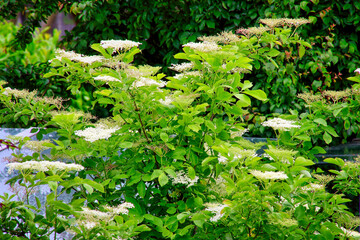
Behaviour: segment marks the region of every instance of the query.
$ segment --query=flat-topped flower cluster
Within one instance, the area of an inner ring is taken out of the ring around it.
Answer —
[[[80,171],[84,169],[82,165],[70,163],[66,163],[57,161],[53,162],[47,161],[28,161],[24,162],[19,162],[11,163],[7,164],[8,169],[8,173],[10,174],[15,170],[20,170],[18,171],[25,170],[30,170],[42,172],[51,171]]]

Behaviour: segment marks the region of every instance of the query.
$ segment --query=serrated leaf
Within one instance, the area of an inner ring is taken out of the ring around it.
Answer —
[[[266,101],[267,99],[266,93],[264,91],[260,90],[247,90],[242,93],[244,93],[253,97],[257,99],[262,101]]]
[[[137,186],[137,189],[138,193],[141,198],[145,198],[144,197],[146,193],[146,187],[144,182],[142,181],[140,181]]]
[[[163,132],[161,134],[160,132],[160,137],[162,140],[163,141],[166,143],[167,141],[168,143],[169,138],[167,134]]]
[[[277,50],[273,48],[267,53],[270,57],[275,57],[280,54],[280,51]]]
[[[299,48],[299,57],[300,59],[304,56],[305,52],[305,47],[302,45],[300,45]]]
[[[158,178],[160,186],[163,186],[167,184],[169,180],[165,173],[163,171],[159,176]]]
[[[326,144],[330,144],[332,142],[332,138],[330,134],[327,132],[326,131],[323,135],[323,138],[326,143]]]

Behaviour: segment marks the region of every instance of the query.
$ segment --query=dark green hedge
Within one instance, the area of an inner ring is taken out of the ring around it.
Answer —
[[[312,43],[313,47],[298,63],[294,76],[299,76],[296,80],[302,84],[294,90],[282,83],[287,83],[286,76],[272,75],[265,70],[257,71],[247,77],[269,94],[269,98],[278,99],[263,105],[256,104],[259,112],[264,113],[276,112],[283,113],[297,105],[296,94],[304,90],[340,89],[350,85],[346,79],[360,64],[358,33],[360,29],[360,1],[345,0],[305,0],[301,1],[289,0],[280,1],[272,0],[246,0],[238,1],[230,0],[226,1],[212,0],[142,0],[120,1],[111,0],[87,1],[69,1],[61,0],[49,5],[48,1],[40,0],[31,6],[23,0],[5,0],[0,5],[0,15],[6,18],[14,17],[16,13],[27,6],[29,19],[18,34],[18,44],[29,42],[27,31],[31,31],[37,20],[42,20],[52,12],[59,11],[75,14],[77,25],[71,32],[67,32],[63,42],[64,46],[75,51],[90,54],[87,50],[90,44],[106,39],[128,39],[142,42],[143,53],[141,59],[137,59],[137,63],[168,66],[176,60],[171,56],[180,51],[181,45],[190,41],[196,41],[197,37],[204,35],[213,35],[224,30],[235,30],[241,27],[259,26],[259,18],[308,18],[312,23],[305,26],[301,26],[299,35],[305,40]],[[272,89],[273,82],[279,86]]]

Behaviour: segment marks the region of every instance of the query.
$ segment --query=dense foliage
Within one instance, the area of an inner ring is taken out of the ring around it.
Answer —
[[[15,236],[24,239],[47,239],[65,231],[73,233],[73,239],[322,239],[346,239],[360,236],[353,229],[359,225],[358,219],[346,205],[349,201],[344,194],[358,195],[360,187],[358,179],[359,164],[336,159],[324,160],[339,167],[331,171],[332,176],[317,168],[312,160],[317,152],[323,151],[322,147],[312,146],[310,136],[314,135],[313,126],[302,125],[297,116],[286,116],[291,119],[276,118],[262,122],[263,127],[276,133],[277,140],[261,144],[252,143],[242,138],[246,125],[242,118],[250,109],[254,99],[264,102],[268,100],[264,90],[254,89],[254,83],[244,78],[247,72],[256,69],[257,61],[250,58],[247,47],[267,36],[268,40],[259,45],[256,51],[264,53],[269,62],[275,62],[279,52],[273,42],[280,34],[284,42],[298,41],[299,45],[304,45],[295,32],[292,36],[285,33],[292,29],[285,25],[251,38],[230,33],[223,33],[214,37],[217,41],[184,44],[183,51],[173,57],[183,60],[183,64],[173,65],[171,69],[182,73],[166,77],[158,68],[147,65],[136,66],[132,64],[136,54],[140,52],[139,42],[127,41],[101,41],[90,46],[101,55],[85,56],[74,52],[58,51],[56,58],[51,61],[52,70],[44,77],[56,76],[67,84],[69,90],[75,93],[84,84],[91,84],[96,89],[93,93],[94,103],[110,109],[111,118],[95,120],[83,113],[66,110],[52,112],[50,121],[44,118],[45,126],[38,135],[39,141],[33,141],[28,138],[8,137],[12,141],[20,141],[8,165],[9,173],[16,171],[8,183],[18,188],[19,201],[12,200],[12,196],[2,196],[0,216],[1,226],[0,236],[5,239]],[[18,90],[1,88],[1,96],[7,100],[21,102],[34,106],[41,100],[30,93],[21,95]],[[34,194],[41,187],[47,187],[49,193],[43,206]],[[42,140],[42,133],[55,131],[60,137],[53,141]],[[72,200],[67,204],[58,199],[65,193],[72,193]],[[34,154],[26,156],[18,150],[25,148],[33,149]],[[35,198],[36,206],[29,205],[29,198]],[[335,192],[325,191],[330,184]],[[323,127],[325,133],[333,131]],[[50,154],[42,151],[51,148]]]

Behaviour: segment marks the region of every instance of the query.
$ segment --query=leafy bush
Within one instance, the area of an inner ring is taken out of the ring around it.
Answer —
[[[87,121],[81,113],[63,112],[54,115],[44,131],[53,131],[55,127],[60,137],[54,142],[20,140],[20,146],[36,150],[30,157],[18,153],[13,155],[20,161],[8,164],[9,170],[19,170],[19,174],[9,181],[12,185],[19,182],[26,190],[41,185],[48,185],[50,189],[45,205],[46,215],[44,223],[54,227],[55,232],[71,231],[75,234],[74,239],[117,239],[121,238],[158,239],[246,239],[250,238],[269,239],[326,239],[345,238],[354,234],[353,214],[349,212],[344,204],[349,201],[341,195],[326,192],[325,187],[328,182],[314,176],[307,167],[315,163],[302,154],[300,145],[290,148],[291,144],[284,145],[281,135],[294,134],[300,125],[283,119],[278,124],[264,123],[276,130],[279,140],[275,142],[269,141],[265,154],[256,154],[259,146],[243,139],[244,127],[241,117],[251,105],[252,99],[267,101],[266,94],[261,89],[254,89],[251,81],[244,79],[244,70],[252,70],[254,61],[241,51],[249,40],[229,34],[235,41],[192,43],[184,44],[183,51],[173,57],[187,61],[171,68],[182,72],[163,81],[165,75],[159,72],[158,67],[132,65],[135,55],[140,52],[139,43],[130,41],[104,41],[90,46],[102,55],[85,56],[72,52],[59,51],[57,58],[52,61],[53,70],[48,75],[60,75],[74,93],[86,82],[92,84],[96,90],[93,94],[96,103],[109,108],[112,115],[110,119],[101,119],[94,123]],[[74,194],[71,202],[67,205],[58,200],[58,196],[71,190]],[[40,150],[51,148],[51,154],[47,155]],[[67,163],[56,162],[59,158],[66,159]]]

